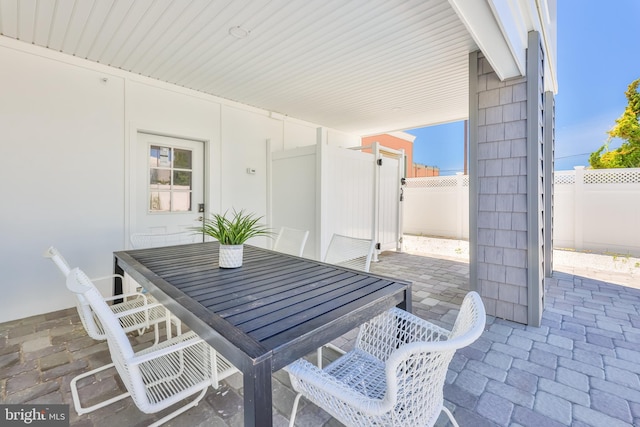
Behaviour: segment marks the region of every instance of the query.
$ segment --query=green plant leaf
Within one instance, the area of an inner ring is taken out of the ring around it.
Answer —
[[[193,227],[192,230],[211,236],[222,244],[229,245],[237,245],[242,244],[252,237],[263,236],[271,237],[273,233],[269,228],[259,222],[263,218],[251,213],[247,213],[243,210],[237,211],[234,208],[231,218],[227,218],[228,210],[223,214],[211,214],[211,218],[205,218],[201,227]]]

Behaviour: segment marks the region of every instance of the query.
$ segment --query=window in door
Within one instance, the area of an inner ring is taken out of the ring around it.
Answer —
[[[192,181],[193,170],[192,165],[192,150],[166,146],[150,145],[149,176],[149,212],[192,212],[192,194],[193,190]]]

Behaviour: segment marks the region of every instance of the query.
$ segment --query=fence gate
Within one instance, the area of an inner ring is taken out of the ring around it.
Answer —
[[[374,168],[372,235],[377,243],[374,259],[376,262],[379,251],[390,250],[402,251],[402,235],[403,231],[402,220],[402,203],[401,198],[402,194],[401,183],[405,173],[404,168],[404,150],[397,150],[381,146],[377,141],[370,146],[356,148],[363,151],[369,151],[373,153],[376,166]]]

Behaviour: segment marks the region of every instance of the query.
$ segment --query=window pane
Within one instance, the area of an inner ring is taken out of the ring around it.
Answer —
[[[192,173],[184,171],[174,171],[173,174],[174,181],[173,182],[175,190],[191,190],[191,181]]]
[[[159,212],[170,212],[170,198],[171,192],[155,192],[150,192],[150,200],[149,207],[150,211]]]
[[[191,191],[183,192],[176,192],[171,193],[173,194],[173,205],[172,212],[182,212],[191,211]]]
[[[159,147],[159,161],[158,166],[161,167],[171,167],[171,148],[169,147]]]
[[[170,170],[160,169],[150,169],[150,189],[170,189],[170,185],[171,183],[170,179],[171,175]]]
[[[160,154],[159,153],[160,147],[151,145],[150,150],[150,159],[149,161],[150,167],[158,167],[159,163],[159,158]]]
[[[175,159],[173,167],[183,169],[192,169],[192,152],[189,150],[178,149],[174,149],[174,153]]]

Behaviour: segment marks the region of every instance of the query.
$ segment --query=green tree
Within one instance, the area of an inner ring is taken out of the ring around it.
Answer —
[[[640,93],[638,93],[638,87],[640,84],[640,78],[631,83],[625,93],[628,103],[623,114],[615,121],[615,126],[606,133],[610,136],[606,143],[596,151],[591,154],[589,160],[591,167],[595,169],[610,168],[640,168]],[[624,140],[620,147],[610,152],[608,148],[611,138],[619,138]]]

